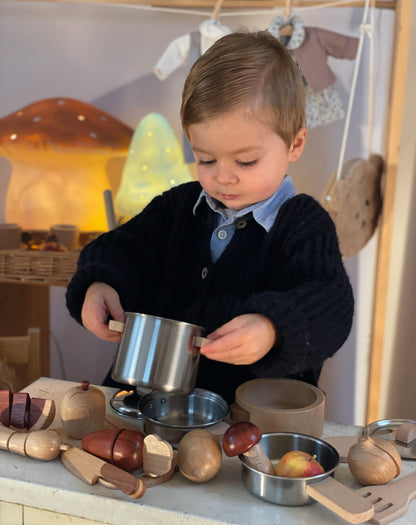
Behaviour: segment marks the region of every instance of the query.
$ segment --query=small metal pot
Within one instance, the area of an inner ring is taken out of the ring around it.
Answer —
[[[123,327],[123,335],[119,345],[112,371],[113,380],[126,384],[144,387],[151,390],[180,393],[190,393],[195,386],[199,362],[199,352],[204,329],[200,326],[149,315],[138,313],[126,312],[126,321]]]
[[[177,395],[160,392],[154,392],[147,394],[140,399],[139,406],[144,422],[144,430],[146,434],[156,434],[176,447],[184,435],[191,430],[203,428],[207,429],[220,422],[226,417],[229,411],[229,407],[226,401],[216,393],[201,389],[196,389],[189,395]]]
[[[253,495],[271,503],[291,506],[304,505],[318,501],[338,515],[353,523],[361,523],[371,518],[374,512],[372,504],[333,478],[334,472],[339,462],[339,455],[334,447],[322,440],[305,434],[276,432],[263,434],[260,442],[271,461],[275,464],[286,453],[292,450],[300,450],[314,456],[324,469],[324,473],[316,476],[300,478],[281,477],[263,473],[253,468],[247,464],[244,455],[239,456],[242,463],[242,479],[245,486]]]

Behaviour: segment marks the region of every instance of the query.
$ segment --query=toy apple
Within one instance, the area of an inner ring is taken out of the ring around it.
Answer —
[[[276,466],[275,472],[277,476],[296,478],[305,477],[311,477],[324,473],[324,470],[320,463],[316,460],[316,457],[302,451],[294,450],[283,455]]]

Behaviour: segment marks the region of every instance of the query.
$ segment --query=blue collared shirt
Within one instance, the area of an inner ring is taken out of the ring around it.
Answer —
[[[286,175],[280,186],[272,196],[265,200],[249,206],[241,210],[232,210],[225,208],[218,201],[202,190],[195,205],[193,210],[194,214],[201,201],[205,199],[210,208],[217,214],[217,225],[212,234],[211,239],[211,254],[214,262],[217,261],[232,238],[237,228],[245,228],[247,216],[251,213],[256,222],[268,232],[271,228],[282,205],[296,194],[292,179],[289,175]]]

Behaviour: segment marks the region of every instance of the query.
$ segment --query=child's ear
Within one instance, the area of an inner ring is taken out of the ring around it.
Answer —
[[[297,160],[301,155],[305,146],[306,140],[307,131],[306,127],[300,128],[292,142],[289,151],[289,156],[288,161],[293,162]]]

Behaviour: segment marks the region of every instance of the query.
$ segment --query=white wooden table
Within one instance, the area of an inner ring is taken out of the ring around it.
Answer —
[[[238,525],[314,525],[333,525],[347,523],[319,503],[305,506],[289,507],[270,504],[251,495],[242,484],[240,460],[223,456],[223,462],[218,475],[207,483],[195,484],[185,478],[178,472],[168,483],[148,489],[142,499],[134,500],[117,490],[108,488],[100,484],[89,485],[69,472],[58,458],[52,461],[45,462],[0,450],[0,525],[92,525],[103,524],[120,525],[124,524],[161,525],[215,525],[233,524]],[[50,428],[63,433],[59,415],[61,399],[68,388],[72,387],[75,383],[45,378],[41,378],[25,389],[31,396],[54,399],[57,407],[57,414]],[[118,415],[110,408],[109,401],[116,390],[102,387],[107,399],[107,409],[106,426],[143,429],[140,421]],[[341,425],[325,422],[323,436],[357,435],[358,427]],[[352,478],[347,465],[341,463],[336,470],[335,478],[351,488],[359,488],[359,484]],[[395,525],[416,525],[416,501],[412,501],[405,515],[395,521]],[[403,461],[402,475],[416,470],[416,461]],[[70,440],[80,447],[80,441]]]

